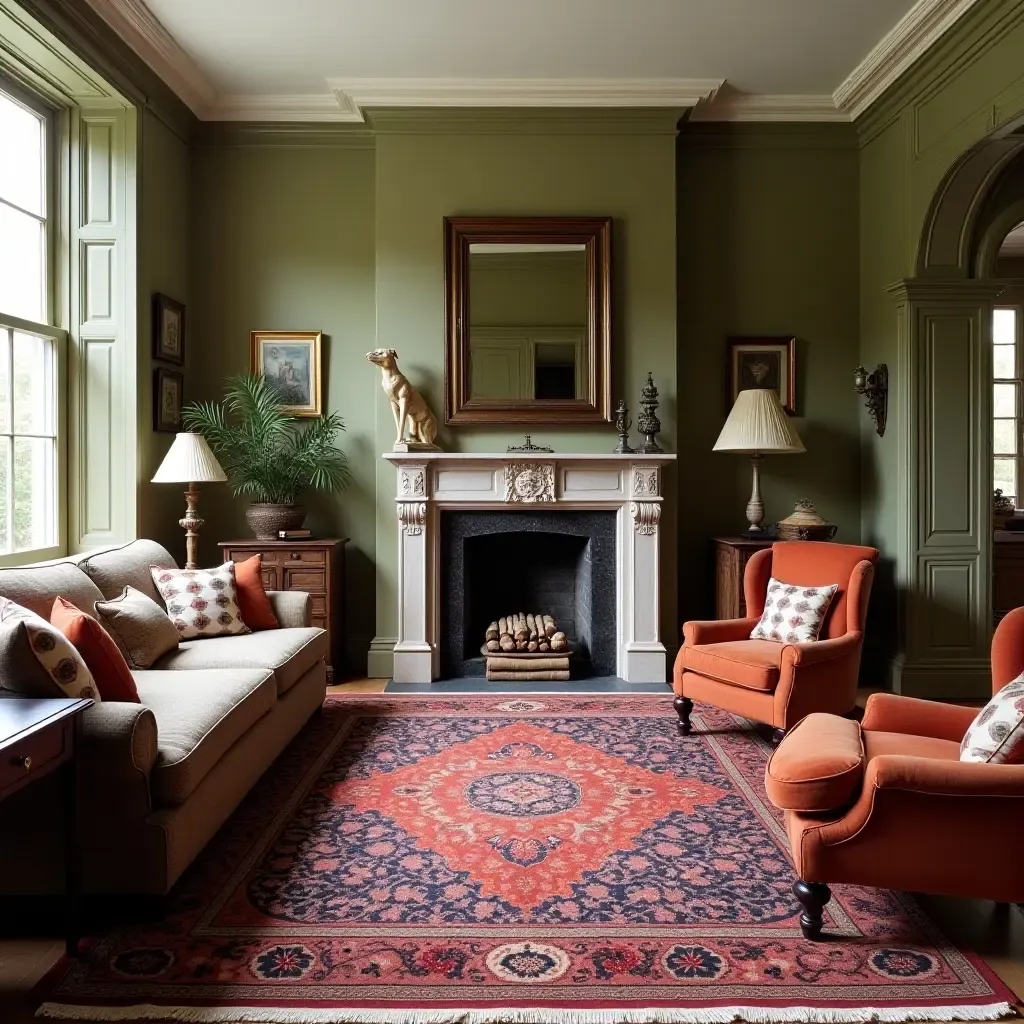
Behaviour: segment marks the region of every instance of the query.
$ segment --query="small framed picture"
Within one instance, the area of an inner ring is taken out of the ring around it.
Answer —
[[[726,413],[731,410],[739,391],[760,388],[771,388],[777,391],[783,408],[792,416],[796,413],[795,361],[796,339],[792,337],[730,337],[728,341],[728,367],[727,376],[728,388]]]
[[[254,331],[250,337],[251,372],[262,374],[278,388],[282,398],[281,408],[290,415],[298,417],[319,417],[322,413],[321,390],[321,355],[322,333],[318,332]]]
[[[185,359],[184,345],[185,341],[185,306],[165,295],[156,292],[153,302],[153,358],[183,366]]]
[[[183,405],[183,394],[184,378],[182,373],[158,367],[154,372],[154,429],[159,432],[176,432],[180,430],[181,413]]]

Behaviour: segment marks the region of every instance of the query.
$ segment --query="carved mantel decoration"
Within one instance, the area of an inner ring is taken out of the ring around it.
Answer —
[[[421,453],[389,452],[382,457],[396,465],[396,513],[398,528],[398,637],[393,656],[393,678],[400,682],[432,682],[440,672],[441,590],[440,518],[447,509],[474,509],[515,515],[515,509],[552,512],[601,509],[616,511],[616,674],[628,682],[662,682],[667,678],[666,651],[660,639],[659,553],[663,468],[676,457],[668,454],[547,454],[530,452],[528,458],[517,458],[515,454]]]
[[[550,463],[536,463],[514,462],[506,465],[505,472],[506,500],[512,503],[543,503],[555,501],[555,482],[554,465]]]

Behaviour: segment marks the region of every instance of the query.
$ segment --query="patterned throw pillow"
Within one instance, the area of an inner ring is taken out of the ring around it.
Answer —
[[[153,580],[165,603],[168,615],[174,624],[182,640],[245,634],[251,632],[243,621],[238,604],[233,562],[229,561],[214,569],[202,570],[151,568]]]
[[[999,764],[1024,764],[1024,672],[1014,680],[1002,687],[976,717],[966,732],[960,747],[960,760],[966,762],[983,762]]]
[[[92,675],[78,651],[58,629],[33,612],[4,597],[0,597],[0,677],[3,687],[25,695],[40,698],[90,698],[97,702],[102,701]]]
[[[760,620],[751,633],[750,638],[790,644],[816,641],[831,603],[838,589],[838,585],[808,587],[785,583],[770,577],[768,586],[765,607]]]

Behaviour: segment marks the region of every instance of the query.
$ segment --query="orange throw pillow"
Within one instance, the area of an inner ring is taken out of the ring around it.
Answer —
[[[51,609],[50,623],[58,629],[77,650],[92,674],[102,700],[108,701],[141,703],[137,688],[126,661],[115,642],[96,619],[82,611],[64,598],[57,597]]]
[[[255,631],[259,630],[276,629],[280,626],[266,593],[261,573],[261,555],[257,554],[244,561],[235,563],[236,597],[242,620],[246,626]]]

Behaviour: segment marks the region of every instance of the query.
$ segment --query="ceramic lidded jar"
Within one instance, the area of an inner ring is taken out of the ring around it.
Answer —
[[[816,511],[813,503],[808,500],[802,500],[797,502],[793,513],[777,524],[777,536],[779,540],[814,540],[827,541],[833,539],[838,527],[824,520]]]

